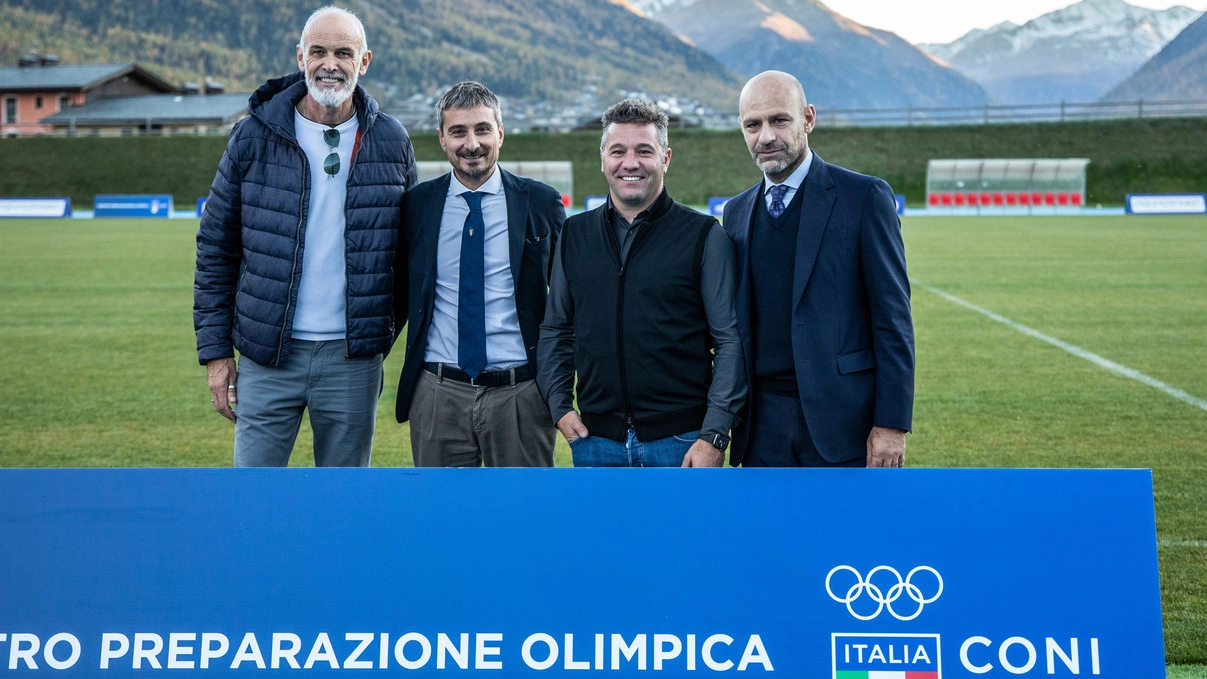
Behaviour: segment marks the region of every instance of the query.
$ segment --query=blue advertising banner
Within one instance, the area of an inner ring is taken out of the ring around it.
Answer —
[[[708,200],[708,213],[713,216],[718,218],[722,217],[724,208],[731,197],[710,197]],[[905,196],[902,194],[895,194],[895,201],[896,213],[903,216],[905,209]]]
[[[173,210],[173,196],[169,195],[96,195],[94,199],[93,217],[170,217]]]
[[[0,483],[0,677],[181,676],[337,676],[345,669],[377,669],[382,676],[781,676],[798,678],[1162,677],[1164,659],[1150,471],[1106,470],[613,470],[609,469],[3,470]]]
[[[43,197],[41,198],[0,198],[0,218],[60,218],[72,216],[70,197]]]
[[[1202,214],[1207,213],[1207,194],[1126,194],[1126,213],[1131,214]]]
[[[584,209],[587,211],[593,210],[606,204],[607,196],[586,196],[584,199]]]

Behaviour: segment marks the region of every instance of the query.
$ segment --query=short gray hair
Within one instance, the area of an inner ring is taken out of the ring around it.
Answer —
[[[359,50],[360,56],[367,52],[368,48],[365,30],[363,24],[355,14],[343,8],[333,5],[328,5],[315,10],[306,21],[299,40],[298,47],[305,51],[306,47],[305,41],[307,30],[315,20],[326,16],[333,15],[350,20],[355,26],[360,41]]]
[[[602,132],[601,137],[601,151],[611,124],[631,124],[644,125],[651,124],[655,126],[657,140],[663,150],[669,149],[668,134],[669,118],[665,112],[650,102],[633,98],[627,98],[613,105],[606,110],[601,117]]]
[[[465,80],[454,85],[441,96],[436,106],[438,129],[443,130],[443,115],[445,111],[452,109],[465,109],[486,106],[492,108],[497,126],[502,127],[502,119],[500,106],[498,98],[489,88],[476,81]]]

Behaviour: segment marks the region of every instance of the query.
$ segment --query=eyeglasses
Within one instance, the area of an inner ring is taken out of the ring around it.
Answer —
[[[325,158],[323,169],[328,175],[333,177],[340,172],[340,157],[337,151],[340,141],[340,132],[335,128],[329,128],[323,131],[323,137],[325,142],[333,151]]]

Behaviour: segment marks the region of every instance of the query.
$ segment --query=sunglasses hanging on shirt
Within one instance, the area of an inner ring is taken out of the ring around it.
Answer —
[[[340,132],[335,128],[329,128],[323,131],[323,137],[325,142],[332,150],[325,160],[323,166],[324,170],[329,176],[333,177],[339,173],[341,165],[338,152],[338,148],[340,141]]]

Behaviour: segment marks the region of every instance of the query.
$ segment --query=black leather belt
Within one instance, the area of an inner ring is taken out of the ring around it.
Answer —
[[[482,372],[475,378],[471,378],[466,372],[452,365],[439,363],[425,363],[424,367],[426,371],[442,379],[447,379],[477,387],[490,388],[505,386],[512,386],[533,379],[530,367],[526,364],[512,369],[487,371]]]

